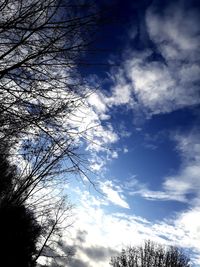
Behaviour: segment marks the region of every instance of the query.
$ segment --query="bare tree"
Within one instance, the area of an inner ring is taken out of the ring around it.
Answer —
[[[57,190],[59,184],[64,181],[60,174],[73,173],[85,174],[83,161],[76,150],[80,144],[80,139],[84,137],[91,125],[85,125],[84,129],[79,127],[81,123],[80,110],[83,105],[88,94],[88,85],[78,72],[78,68],[87,65],[83,54],[89,51],[89,46],[100,23],[100,13],[91,1],[47,0],[0,0],[0,139],[1,154],[8,154],[10,161],[17,165],[17,175],[12,178],[12,193],[7,201],[16,205],[24,205],[34,212],[38,221],[45,229],[42,233],[35,261],[42,255],[50,256],[50,251],[55,250],[53,245],[58,238],[51,239],[54,233],[59,233],[58,225],[63,226],[63,199],[60,191],[55,195],[52,191],[53,186]],[[66,203],[67,215],[71,205]],[[4,150],[5,146],[9,149]]]
[[[18,173],[16,168],[13,164],[11,165],[6,157],[3,153],[0,153],[0,215],[1,219],[0,224],[0,261],[2,265],[10,267],[15,265],[25,267],[35,267],[38,259],[42,257],[43,258],[43,262],[51,264],[52,260],[56,262],[60,259],[67,261],[69,257],[73,255],[73,248],[63,251],[62,248],[62,233],[69,227],[72,222],[71,218],[71,204],[67,200],[65,195],[61,196],[61,192],[57,189],[57,195],[52,194],[53,190],[51,186],[45,187],[41,185],[28,201],[24,201],[24,194],[22,193],[17,200],[13,197],[15,194],[15,181],[18,180]],[[43,194],[40,190],[44,190]]]
[[[11,0],[1,1],[0,10],[1,10],[0,25],[0,94],[1,142],[6,140],[15,142],[23,139],[23,152],[29,154],[37,148],[41,156],[41,149],[48,149],[53,146],[56,154],[62,157],[64,150],[69,151],[69,156],[73,156],[72,152],[74,145],[74,140],[79,133],[75,124],[74,126],[73,120],[77,119],[75,113],[82,104],[87,93],[87,85],[77,72],[77,65],[85,64],[81,60],[81,55],[87,48],[91,40],[90,36],[94,31],[98,16],[92,5],[86,4],[79,4],[78,1],[68,1],[64,0],[60,1],[56,0],[39,0],[29,1],[21,0],[17,1]],[[32,139],[36,144],[33,148]]]
[[[128,247],[127,249],[123,249],[120,255],[111,258],[110,264],[114,267],[190,267],[190,260],[180,248],[171,246],[167,247],[161,245],[150,241],[146,241],[144,246],[134,247]]]

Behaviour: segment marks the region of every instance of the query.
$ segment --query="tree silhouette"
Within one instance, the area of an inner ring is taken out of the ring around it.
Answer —
[[[12,267],[14,266],[31,267],[35,266],[35,262],[34,257],[36,253],[36,243],[40,233],[41,229],[34,216],[32,212],[26,207],[22,204],[20,205],[12,202],[13,185],[13,181],[16,177],[16,173],[14,167],[9,165],[8,161],[4,156],[0,155],[0,221],[0,258],[1,266]]]
[[[84,102],[87,94],[87,84],[77,71],[77,67],[85,66],[86,62],[81,61],[81,55],[86,51],[99,22],[99,14],[91,3],[82,1],[77,1],[59,0],[8,0],[1,3],[0,8],[1,13],[0,20],[0,119],[1,124],[0,131],[0,141],[16,147],[12,154],[20,154],[18,161],[22,158],[32,164],[32,170],[27,166],[26,170],[28,179],[19,185],[19,195],[23,192],[32,192],[33,188],[41,179],[45,179],[46,175],[65,171],[76,172],[80,171],[80,159],[76,153],[77,141],[82,138],[87,130],[80,129],[77,125],[82,120],[75,115]],[[59,161],[65,159],[67,164],[58,166]]]
[[[7,218],[10,223],[18,217],[21,222],[18,226],[25,224],[25,229],[35,228],[34,216],[42,228],[39,237],[33,235],[32,243],[38,239],[37,250],[29,252],[35,254],[35,260],[44,255],[49,258],[54,255],[56,242],[58,242],[60,237],[59,231],[63,226],[63,219],[69,217],[71,206],[57,188],[63,181],[63,173],[85,174],[83,162],[77,151],[80,139],[86,137],[87,130],[91,125],[85,125],[84,129],[78,126],[81,124],[80,109],[85,102],[85,98],[88,94],[88,84],[79,73],[77,69],[88,64],[82,56],[85,52],[89,52],[89,46],[100,23],[100,13],[91,1],[49,0],[5,0],[0,2],[0,142],[1,154],[17,166],[14,174],[1,177],[1,199],[4,204],[1,208],[2,216],[5,215],[1,229],[7,224]],[[9,167],[8,165],[1,165],[2,173]],[[59,192],[56,197],[51,188],[56,188]],[[13,228],[13,235],[17,229]]]
[[[37,224],[33,215],[24,205],[17,206],[13,205],[7,205],[0,208],[0,218],[1,216],[0,225],[0,251],[1,257],[0,261],[2,266],[12,267],[15,266],[29,267],[35,266],[36,262],[35,263],[34,257],[36,253],[36,243],[40,232],[40,228],[38,224]]]
[[[191,267],[189,258],[185,255],[183,251],[177,247],[169,246],[171,247],[165,247],[159,244],[157,244],[151,241],[146,241],[144,246],[134,247],[128,247],[127,249],[123,249],[120,255],[111,258],[110,264],[114,267]]]

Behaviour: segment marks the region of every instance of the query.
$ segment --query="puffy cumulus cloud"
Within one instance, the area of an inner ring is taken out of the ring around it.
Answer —
[[[100,150],[103,146],[116,141],[118,136],[115,134],[111,124],[107,122],[103,126],[102,121],[102,117],[106,118],[107,114],[106,113],[107,110],[103,103],[100,100],[98,94],[90,92],[91,93],[89,97],[81,100],[77,103],[76,109],[69,115],[68,121],[64,120],[62,124],[70,129],[69,134],[70,134],[79,140],[84,139],[89,148],[93,150]],[[96,101],[92,101],[92,99],[95,100]]]
[[[183,61],[184,59],[188,60],[195,61],[200,54],[199,51],[200,37],[199,22],[200,24],[199,14],[199,10],[191,7],[186,1],[174,1],[163,8],[162,13],[158,12],[157,5],[153,5],[149,8],[147,12],[146,21],[150,37],[157,45],[161,52],[164,57],[168,60],[179,60]]]
[[[151,113],[152,114],[167,113],[180,108],[194,105],[200,102],[198,96],[200,89],[196,84],[197,78],[200,74],[200,68],[195,63],[178,65],[171,62],[166,63],[157,61],[149,61],[149,59],[153,54],[152,50],[141,54],[132,55],[132,59],[126,61],[125,66],[127,73],[132,85],[132,91],[134,92],[135,104],[133,108],[139,107]],[[196,74],[192,72],[195,69]],[[190,90],[187,90],[189,86]],[[129,100],[133,102],[133,99]]]
[[[129,152],[128,148],[126,147],[123,148],[123,153],[125,153],[125,154]]]
[[[175,93],[176,82],[169,70],[163,63],[157,62],[148,62],[147,60],[149,56],[153,53],[149,51],[140,55],[137,55],[138,59],[133,59],[126,62],[127,75],[128,75],[132,83],[133,89],[139,105],[143,108],[149,110],[153,113],[167,112],[171,111],[174,107]]]
[[[102,174],[107,170],[107,166],[108,162],[112,161],[113,159],[117,159],[119,155],[117,151],[109,149],[105,147],[104,146],[105,150],[104,150],[101,148],[100,152],[99,150],[96,152],[92,152],[92,156],[89,160],[90,167],[92,171],[97,172],[101,171],[101,175]],[[102,150],[104,151],[102,153]]]
[[[196,197],[200,195],[200,183],[199,178],[200,169],[199,165],[194,164],[196,165],[194,165],[190,165],[186,167],[182,170],[180,172],[178,175],[170,177],[167,177],[165,183],[164,181],[164,186],[165,190],[172,194],[184,196],[185,196],[186,198],[187,194],[194,193]]]
[[[132,89],[130,85],[129,85],[124,77],[124,74],[120,69],[117,74],[117,78],[114,82],[115,85],[112,87],[111,96],[106,98],[106,100],[107,104],[111,107],[113,106],[126,105],[128,104],[129,106],[132,102]],[[113,79],[115,77],[114,75]]]
[[[199,127],[197,126],[198,127],[194,127],[191,131],[184,135],[179,133],[174,134],[172,137],[177,143],[177,151],[181,153],[182,158],[186,161],[193,162],[200,162],[200,138]]]
[[[150,40],[154,43],[154,48],[150,48],[139,52],[131,48],[125,53],[124,61],[121,67],[116,71],[112,73],[113,77],[114,85],[111,89],[112,95],[106,100],[109,105],[125,105],[135,110],[144,111],[147,115],[163,113],[167,113],[180,108],[192,106],[200,103],[199,93],[200,93],[199,83],[200,71],[199,63],[200,59],[199,47],[200,41],[199,21],[200,15],[198,11],[182,4],[178,1],[176,4],[170,5],[168,4],[161,9],[156,8],[156,4],[149,7],[146,13],[146,25]]]

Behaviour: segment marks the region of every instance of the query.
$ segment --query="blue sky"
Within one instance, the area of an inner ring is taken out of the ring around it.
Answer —
[[[85,106],[80,109],[77,115],[81,117],[80,130],[87,130],[87,136],[88,142],[84,144],[82,152],[87,160],[88,175],[96,185],[97,190],[83,178],[83,182],[78,179],[70,182],[66,187],[72,201],[76,203],[75,214],[75,222],[71,231],[69,244],[74,245],[77,253],[70,266],[104,267],[109,266],[110,256],[116,254],[123,246],[139,244],[148,238],[165,244],[182,246],[188,252],[194,262],[194,266],[200,266],[200,122],[200,90],[199,85],[200,69],[199,65],[200,23],[200,12],[199,1],[126,1],[113,1],[112,6],[114,23],[106,26],[99,34],[102,46],[109,49],[94,59],[108,64],[108,66],[91,68],[91,74],[86,73],[90,95]]]

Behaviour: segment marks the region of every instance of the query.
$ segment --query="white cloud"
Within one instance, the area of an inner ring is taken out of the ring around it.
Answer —
[[[89,141],[87,146],[87,150],[95,151],[99,152],[100,151],[109,151],[108,148],[109,145],[114,143],[118,141],[118,136],[114,131],[113,127],[108,122],[107,127],[104,127],[101,125],[98,126],[90,129],[87,133],[87,141]]]
[[[139,114],[143,110],[147,116],[152,114],[167,113],[181,108],[195,105],[200,103],[199,93],[200,89],[198,83],[200,75],[199,58],[200,60],[199,45],[200,41],[199,24],[199,14],[194,10],[190,8],[186,8],[178,2],[179,4],[167,6],[161,14],[157,12],[153,5],[147,10],[146,19],[147,31],[151,40],[154,42],[157,51],[151,49],[141,52],[135,51],[131,48],[125,52],[124,61],[117,71],[115,70],[111,73],[114,85],[111,89],[112,95],[105,100],[108,105],[125,105],[137,111],[139,108]],[[163,60],[157,60],[155,59],[155,53],[160,54]]]
[[[130,181],[124,183],[123,188],[129,191],[129,195],[133,196],[137,194],[147,199],[152,200],[164,200],[162,201],[170,200],[174,200],[182,202],[189,203],[193,205],[198,202],[198,200],[200,197],[200,136],[198,133],[199,129],[194,129],[187,134],[183,134],[177,133],[171,138],[177,142],[176,150],[179,154],[182,161],[180,168],[177,173],[172,176],[163,177],[161,188],[159,191],[149,190],[148,185],[141,183],[134,177],[130,179]]]
[[[127,60],[125,64],[125,67],[127,71],[127,75],[130,79],[135,96],[137,99],[137,105],[141,106],[145,111],[145,109],[152,114],[167,113],[180,108],[194,105],[199,103],[200,101],[198,97],[199,88],[194,84],[196,80],[200,75],[200,69],[197,65],[193,63],[187,64],[177,65],[173,62],[169,62],[166,64],[161,62],[149,61],[148,59],[152,54],[151,50],[136,56],[133,52],[131,59]],[[133,109],[136,106],[132,105]],[[187,89],[190,87],[190,90]]]
[[[88,90],[89,98],[81,99],[80,102],[76,103],[77,107],[70,114],[68,118],[63,118],[62,124],[65,129],[69,129],[67,133],[70,135],[74,143],[80,144],[84,144],[85,149],[88,153],[88,156],[90,164],[90,168],[95,171],[100,171],[105,165],[107,159],[116,158],[118,156],[116,152],[111,153],[110,147],[119,140],[118,134],[117,134],[109,121],[104,121],[109,119],[111,117],[107,114],[108,108],[106,102],[106,97],[101,93],[97,91],[93,92]],[[99,153],[104,153],[104,159],[97,154]]]
[[[196,199],[200,197],[200,136],[198,133],[198,129],[195,129],[186,135],[182,135],[178,134],[174,137],[177,142],[177,148],[182,158],[183,162],[180,170],[177,175],[166,177],[163,186],[166,191],[170,192],[174,192],[181,195],[186,197],[190,193],[194,194],[191,201]]]
[[[118,155],[117,151],[113,151],[111,155],[111,157],[117,159],[119,155]]]
[[[200,210],[199,208],[195,208],[188,211],[184,212],[181,214],[180,215],[176,222],[177,227],[181,229],[186,229],[184,230],[188,232],[188,237],[186,244],[185,242],[185,246],[189,246],[190,247],[194,245],[194,243],[196,247],[200,247],[200,225],[199,221],[200,215]]]
[[[149,239],[160,243],[172,245],[177,245],[184,248],[191,248],[195,254],[193,258],[198,257],[200,245],[200,227],[199,220],[200,212],[199,208],[190,209],[177,214],[175,217],[166,219],[162,221],[152,223],[144,218],[138,216],[125,214],[127,213],[111,212],[107,213],[105,209],[101,208],[103,204],[98,197],[96,202],[93,200],[97,197],[92,196],[85,191],[81,191],[79,196],[81,205],[77,209],[77,218],[74,227],[74,234],[72,237],[72,243],[74,235],[75,241],[77,243],[76,232],[80,230],[84,231],[86,235],[81,247],[77,247],[77,253],[74,258],[88,262],[89,266],[108,267],[110,258],[112,256],[117,252],[114,251],[120,251],[123,247],[131,245],[140,245],[144,240]],[[89,248],[93,250],[97,249],[102,250],[102,254],[99,250],[96,260],[93,253],[92,255],[87,252]],[[107,249],[108,253],[104,255],[104,249]],[[99,253],[102,255],[102,257],[98,258]]]
[[[102,121],[109,120],[112,107],[117,106],[123,106],[134,110],[134,117],[137,122],[137,117],[146,116],[151,116],[152,114],[167,113],[180,108],[192,106],[200,103],[199,92],[200,90],[197,82],[200,76],[200,68],[198,65],[198,42],[199,34],[197,26],[198,17],[195,11],[188,9],[186,11],[182,5],[178,6],[172,5],[166,8],[162,15],[157,13],[153,5],[148,10],[146,16],[146,23],[149,36],[154,43],[164,60],[162,61],[151,60],[154,52],[150,49],[143,52],[134,51],[130,49],[126,51],[126,55],[121,67],[113,69],[110,74],[110,78],[114,81],[110,93],[106,94],[97,90],[93,93],[89,92],[90,96],[85,102],[84,105],[77,109],[71,119],[71,124],[74,131],[80,132],[79,140],[84,139],[87,144],[87,151],[93,152],[105,152],[105,158],[117,158],[117,153],[110,154],[108,147],[119,141],[119,137],[123,137],[123,132],[117,134],[111,124],[107,122],[103,124]],[[94,161],[95,156],[91,162],[91,168],[96,171],[100,171],[105,165],[105,161],[100,160]],[[186,18],[183,23],[182,19],[183,15]]]
[[[155,6],[153,5],[149,8],[147,12],[146,21],[150,36],[154,42],[158,45],[160,50],[164,57],[171,60],[177,59],[179,60],[188,59],[194,60],[197,54],[199,56],[199,45],[200,41],[199,28],[199,15],[197,10],[184,6],[179,2],[177,3],[169,4],[162,13],[162,15],[157,12]]]
[[[149,50],[142,53],[129,51],[122,65],[118,70],[112,73],[114,84],[108,97],[97,91],[89,97],[87,105],[76,115],[81,121],[81,132],[88,128],[87,135],[89,142],[87,150],[92,152],[94,156],[90,161],[90,166],[93,170],[100,171],[105,165],[105,159],[116,158],[118,153],[108,153],[104,147],[115,143],[120,139],[109,122],[105,128],[100,121],[110,119],[108,114],[110,107],[123,105],[133,109],[142,108],[149,114],[156,114],[170,112],[180,108],[194,105],[200,102],[198,95],[199,89],[196,85],[200,75],[200,69],[196,61],[198,57],[198,34],[196,26],[198,18],[193,11],[186,11],[181,7],[173,7],[167,9],[162,17],[152,8],[148,10],[146,18],[149,35],[163,57],[163,61],[152,61],[153,52]],[[197,205],[200,194],[200,151],[199,136],[194,133],[187,135],[176,134],[175,139],[178,143],[177,148],[183,159],[183,164],[176,175],[165,177],[161,189],[157,191],[150,190],[146,184],[140,184],[135,178],[126,187],[131,195],[138,194],[147,199],[156,200],[175,200],[188,203],[188,194],[193,194],[190,209],[176,215],[173,219],[169,218],[161,222],[151,223],[144,218],[124,213],[107,213],[104,208],[112,204],[127,209],[131,209],[124,195],[124,190],[110,181],[100,182],[100,188],[106,197],[98,198],[83,191],[79,193],[81,205],[77,210],[77,218],[74,227],[74,238],[76,238],[77,229],[83,229],[87,234],[84,247],[77,246],[77,259],[84,261],[89,266],[108,267],[109,253],[102,257],[97,266],[95,258],[88,253],[89,249],[97,250],[97,248],[119,250],[125,245],[135,244],[144,239],[151,239],[163,243],[167,242],[163,237],[169,240],[168,243],[194,249],[199,254],[200,226],[199,221],[200,211]],[[104,159],[97,156],[97,152],[106,152],[108,156]],[[124,153],[129,152],[125,148]],[[182,17],[186,18],[183,23]]]
[[[182,202],[186,202],[188,201],[187,199],[181,190],[172,190],[166,189],[168,190],[163,189],[163,188],[159,191],[150,190],[147,185],[140,182],[135,178],[131,178],[130,181],[124,183],[123,188],[127,190],[128,195],[132,196],[139,195],[144,198],[148,200],[154,200],[165,201],[169,201],[173,200]]]
[[[102,159],[102,161],[97,160],[99,161],[96,161],[92,158],[90,161],[90,168],[94,171],[100,171],[104,165],[105,163]]]
[[[129,152],[128,148],[126,146],[125,148],[124,146],[123,151],[125,154]]]
[[[145,239],[151,239],[158,242],[179,245],[186,248],[191,248],[195,253],[200,254],[200,225],[198,219],[200,215],[199,205],[200,191],[200,137],[196,132],[192,132],[187,135],[177,134],[173,137],[177,143],[177,150],[182,158],[182,164],[176,175],[163,177],[161,189],[157,191],[150,190],[146,184],[141,184],[135,177],[123,187],[116,185],[110,181],[100,182],[100,188],[106,197],[101,199],[81,191],[80,196],[81,205],[77,210],[77,218],[75,228],[85,230],[87,234],[85,246],[87,249],[97,247],[119,250],[126,245],[133,245]],[[106,118],[109,108],[122,105],[135,110],[143,110],[150,115],[168,112],[200,103],[198,81],[200,74],[200,69],[197,63],[198,55],[199,34],[197,30],[198,18],[193,10],[186,10],[181,6],[171,6],[161,15],[156,13],[152,6],[148,11],[146,18],[149,36],[154,43],[164,61],[152,61],[153,51],[148,50],[142,53],[128,51],[121,67],[116,71],[111,73],[114,83],[109,96],[97,93],[89,100],[98,119]],[[139,194],[148,200],[176,200],[182,202],[190,202],[190,208],[177,214],[172,218],[167,218],[158,222],[151,223],[144,218],[124,213],[107,213],[105,207],[111,207],[111,204],[127,209],[131,208],[124,196],[126,189],[132,195]],[[101,151],[102,144],[112,144],[119,140],[113,128],[109,126],[100,128],[100,132],[91,133],[94,142],[87,148],[92,151]],[[104,267],[109,265],[109,254],[97,262],[84,249],[79,247],[76,257],[93,266]],[[105,163],[96,160],[92,162],[94,169],[100,170]]]
[[[87,100],[90,106],[93,107],[94,111],[97,113],[98,113],[100,119],[103,120],[107,120],[111,117],[106,113],[108,111],[108,107],[106,103],[106,97],[99,91],[97,91],[90,94]]]
[[[126,66],[128,74],[132,82],[132,86],[134,87],[134,91],[140,105],[144,107],[149,109],[152,113],[168,112],[172,110],[174,106],[175,91],[174,89],[176,85],[176,81],[172,76],[168,68],[163,64],[156,62],[146,63],[147,55],[151,54],[147,54],[143,57],[135,61],[133,58],[131,61],[127,61]]]
[[[110,107],[115,106],[130,104],[131,100],[132,102],[132,96],[131,98],[132,93],[132,89],[130,85],[127,83],[127,79],[125,77],[126,74],[122,68],[121,68],[117,70],[117,74],[116,71],[116,70],[111,71],[110,75],[110,79],[113,80],[114,85],[111,89],[111,96],[106,98],[106,102]]]
[[[132,93],[130,85],[126,84],[120,84],[117,83],[113,89],[111,97],[107,99],[108,104],[112,106],[113,105],[121,105],[130,104],[131,99],[131,93]]]
[[[125,197],[122,195],[122,191],[121,188],[114,186],[113,182],[111,181],[107,181],[103,182],[100,182],[100,188],[110,202],[123,208],[129,209],[130,208],[128,203],[125,201]]]
[[[149,200],[161,200],[165,201],[170,200],[174,200],[182,202],[187,202],[187,200],[182,193],[182,190],[180,193],[176,192],[166,191],[157,191],[149,190],[148,188],[144,188],[144,189],[138,191],[137,193],[141,195],[143,197]]]
[[[200,209],[196,207],[182,212],[182,213],[177,214],[176,218],[170,219],[154,225],[153,228],[157,233],[157,234],[167,238],[174,244],[181,247],[189,248],[193,249],[196,254],[195,256],[194,254],[194,260],[196,264],[199,264],[198,257],[199,259],[200,252],[199,247],[200,249],[200,225],[199,221],[200,213]]]
[[[131,244],[136,244],[140,243],[142,236],[145,240],[150,233],[154,235],[152,230],[145,227],[148,222],[142,218],[133,216],[129,216],[123,213],[118,213],[114,214],[110,213],[106,213],[102,207],[97,205],[93,205],[94,201],[91,199],[91,195],[85,192],[81,192],[80,198],[81,204],[77,210],[77,217],[76,222],[73,226],[76,234],[76,229],[80,229],[87,232],[86,242],[84,243],[84,247],[89,248],[100,247],[105,248],[111,252],[107,254],[106,257],[99,260],[90,257],[85,253],[84,249],[79,248],[75,257],[81,260],[90,262],[91,266],[106,267],[110,266],[109,263],[111,255],[112,256],[123,247],[123,245]],[[145,233],[142,234],[138,233],[144,231]],[[76,236],[74,233],[74,238]]]

